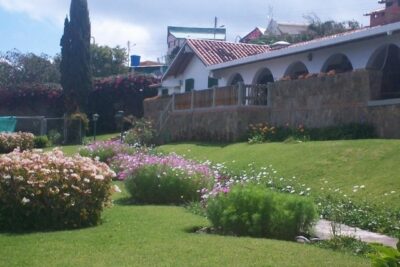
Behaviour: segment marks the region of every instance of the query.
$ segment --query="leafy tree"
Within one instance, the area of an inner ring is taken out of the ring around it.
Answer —
[[[126,64],[127,62],[128,54],[125,48],[122,48],[118,46],[112,48],[108,46],[100,46],[96,44],[91,44],[91,52],[92,72],[94,77],[105,77],[115,75],[128,73],[129,69]]]
[[[258,44],[272,44],[278,41],[284,41],[288,42],[292,44],[311,40],[322,37],[336,34],[357,29],[361,27],[359,22],[355,21],[348,21],[338,22],[331,20],[323,22],[317,15],[312,14],[304,17],[309,22],[308,31],[299,35],[287,35],[279,36],[265,35],[257,39],[251,41],[251,43]]]
[[[85,111],[88,100],[88,95],[92,87],[91,63],[90,48],[91,28],[87,0],[71,0],[70,13],[70,18],[66,17],[64,25],[64,33],[61,39],[61,61],[60,65],[61,77],[61,84],[64,90],[66,112],[70,114],[81,111]]]
[[[60,79],[60,74],[57,65],[52,58],[45,54],[37,55],[30,53],[23,54],[17,50],[13,50],[5,53],[0,53],[0,86],[7,87],[11,87],[23,83],[59,83]]]
[[[338,22],[331,20],[330,20],[323,22],[321,20],[317,15],[313,14],[304,17],[309,23],[309,30],[314,37],[314,38],[318,37],[322,37],[336,34],[341,33],[348,31],[353,30],[360,28],[360,23],[356,21],[348,21]]]

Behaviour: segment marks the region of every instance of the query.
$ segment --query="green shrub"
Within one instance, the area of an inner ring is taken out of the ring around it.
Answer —
[[[126,178],[125,185],[127,190],[130,194],[135,202],[150,204],[182,204],[187,202],[200,200],[200,195],[199,190],[206,186],[207,180],[201,173],[194,173],[190,174],[184,170],[160,164],[153,164],[151,165],[144,165],[140,167]]]
[[[46,136],[35,136],[34,139],[34,148],[44,148],[48,147],[50,143],[48,137]]]
[[[316,217],[315,207],[311,200],[302,197],[277,193],[260,186],[252,185],[246,186],[234,186],[227,194],[220,194],[215,197],[208,200],[207,205],[207,215],[214,227],[226,234],[232,234],[242,236],[264,237],[288,240],[293,240],[295,236],[301,233],[307,232]]]
[[[62,144],[63,138],[61,134],[62,133],[60,133],[56,130],[50,130],[48,134],[48,138],[49,140],[52,145],[58,145]]]
[[[393,248],[380,245],[373,245],[374,250],[375,248],[375,253],[373,253],[369,254],[370,259],[371,257],[373,267],[399,267],[400,265],[400,243],[398,243],[397,246],[397,250]]]
[[[34,146],[34,135],[30,133],[20,132],[16,133],[0,133],[0,153],[8,153],[12,151],[17,148],[21,150],[28,150],[33,148]]]
[[[20,152],[16,151],[9,154],[0,156],[0,231],[49,230],[86,227],[99,224],[103,207],[110,202],[111,188],[111,182],[115,174],[106,164],[94,161],[91,159],[78,156],[71,157],[65,157],[61,151],[56,150],[48,153],[40,153],[29,151]]]
[[[362,139],[368,139],[377,137],[375,129],[373,125],[362,123],[353,123],[327,127],[317,128],[306,128],[302,125],[295,127],[290,127],[289,125],[278,127],[271,126],[267,123],[261,123],[253,125],[249,125],[248,134],[249,143],[256,143],[259,141],[278,142],[282,142],[286,140],[307,141],[343,140]]]
[[[131,126],[132,124],[132,128],[126,133],[125,137],[124,142],[130,145],[151,145],[154,140],[155,134],[155,130],[151,121],[144,119],[137,119],[131,118],[130,121]]]

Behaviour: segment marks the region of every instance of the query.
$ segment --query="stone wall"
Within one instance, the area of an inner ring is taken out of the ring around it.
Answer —
[[[162,132],[162,139],[165,141],[200,141],[229,142],[241,140],[245,140],[248,126],[251,123],[255,123],[267,121],[269,117],[268,107],[245,107],[234,106],[230,107],[207,108],[191,111],[192,110],[182,111],[177,111],[171,114],[165,127]]]
[[[400,101],[383,105],[371,105],[371,101],[379,98],[380,85],[382,76],[380,72],[363,70],[358,70],[352,72],[321,77],[315,77],[303,80],[281,81],[269,85],[268,94],[268,106],[235,106],[199,109],[172,112],[161,134],[163,139],[169,141],[190,141],[194,140],[209,141],[236,141],[244,139],[249,124],[253,123],[268,122],[277,126],[289,124],[293,126],[303,125],[312,128],[316,128],[351,123],[370,123],[375,126],[380,137],[387,138],[400,138]],[[163,98],[154,100],[146,100],[145,105],[145,116],[157,120],[160,113],[169,102],[171,98]]]
[[[315,128],[354,122],[366,122],[368,118],[367,102],[371,99],[371,94],[375,95],[379,84],[376,82],[380,77],[379,73],[367,71],[355,71],[350,73],[337,74],[333,76],[316,77],[303,80],[283,81],[274,83],[269,86],[268,97],[269,108],[271,109],[271,123],[277,125],[281,126],[288,123],[295,126],[301,124],[307,127]]]
[[[400,138],[400,103],[389,105],[372,106],[368,108],[368,112],[369,116],[368,121],[376,127],[377,133],[380,137],[387,138]]]

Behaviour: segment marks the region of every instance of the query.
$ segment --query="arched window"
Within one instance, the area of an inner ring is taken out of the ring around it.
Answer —
[[[321,70],[321,72],[328,73],[326,72],[334,71],[338,73],[342,73],[351,71],[354,69],[353,68],[352,64],[346,55],[342,54],[335,54],[328,58]]]
[[[300,76],[307,75],[309,72],[306,66],[303,62],[299,61],[292,63],[287,69],[284,76],[290,76],[291,79],[298,79]]]
[[[253,84],[266,84],[274,82],[274,78],[271,72],[268,68],[264,68],[260,70],[259,70],[256,74],[253,80]]]
[[[380,92],[377,98],[382,99],[396,98],[400,98],[400,48],[396,45],[392,44],[388,44],[381,47],[376,50],[372,55],[367,65],[367,69],[371,70],[382,71],[382,78],[380,86]]]
[[[227,84],[230,85],[237,85],[239,83],[243,83],[244,81],[242,77],[238,72],[237,74],[236,74],[231,78],[229,83]]]

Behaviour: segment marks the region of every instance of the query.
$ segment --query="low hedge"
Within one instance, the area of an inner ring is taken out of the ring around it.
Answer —
[[[128,176],[125,182],[126,189],[130,194],[135,202],[149,204],[182,204],[200,200],[200,190],[207,186],[210,178],[198,172],[193,172],[187,171],[181,168],[176,168],[163,164],[151,164],[142,166]]]
[[[61,151],[55,150],[47,153],[27,151],[21,152],[15,151],[9,154],[0,156],[0,231],[50,230],[78,228],[96,225],[100,222],[102,208],[110,202],[112,178],[116,175],[106,164],[79,156],[65,157]]]
[[[280,239],[285,240],[293,240],[296,236],[307,232],[316,218],[317,213],[314,205],[312,201],[304,197],[277,193],[263,187],[254,185],[239,185],[233,187],[229,192],[220,194],[207,200],[207,206],[206,210],[207,216],[215,228],[225,234],[231,234],[241,236],[263,237]]]

